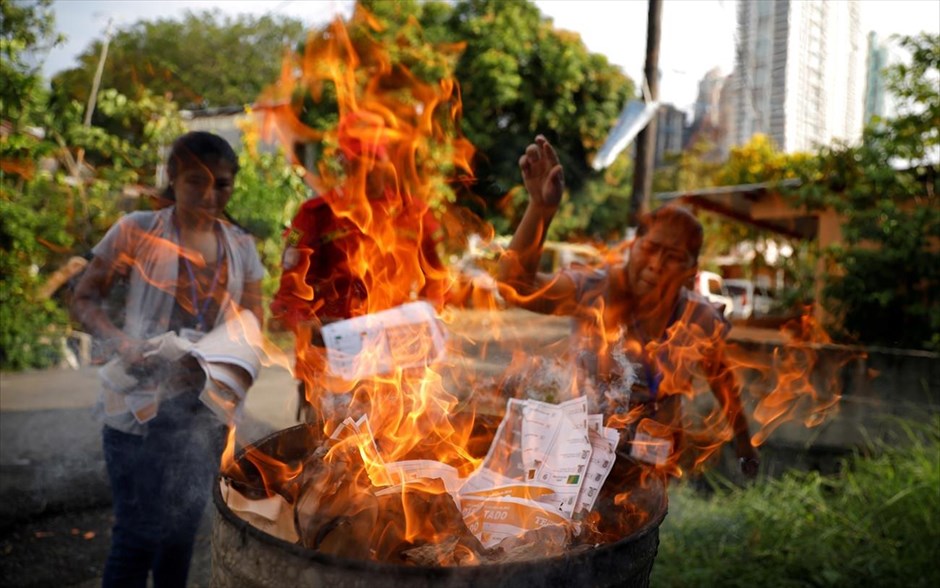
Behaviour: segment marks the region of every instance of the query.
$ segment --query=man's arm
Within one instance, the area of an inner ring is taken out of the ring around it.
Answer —
[[[509,302],[540,312],[550,312],[564,307],[566,302],[574,299],[576,286],[568,276],[538,274],[537,270],[548,228],[560,203],[564,190],[563,169],[553,148],[544,136],[539,135],[520,158],[519,163],[525,187],[529,195],[528,206],[506,252],[501,256],[498,267],[498,280],[504,287],[500,289]]]
[[[741,470],[747,477],[752,478],[758,473],[759,463],[759,456],[756,448],[752,445],[750,432],[740,395],[740,389],[734,376],[724,359],[723,351],[718,351],[714,356],[704,362],[707,378],[711,388],[734,432],[734,440],[736,453],[741,462]]]

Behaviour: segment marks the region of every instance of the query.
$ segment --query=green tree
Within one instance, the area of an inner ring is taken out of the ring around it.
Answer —
[[[517,164],[519,155],[537,133],[543,133],[554,143],[566,168],[566,179],[571,192],[568,220],[557,224],[566,236],[607,234],[609,216],[599,214],[599,209],[629,195],[621,192],[628,164],[612,174],[595,174],[590,168],[590,159],[610,130],[627,99],[634,94],[633,82],[601,55],[589,53],[577,35],[557,29],[528,0],[435,2],[364,0],[359,4],[368,11],[369,17],[349,22],[349,36],[362,61],[358,65],[364,72],[379,66],[368,60],[368,44],[378,43],[387,48],[392,64],[405,68],[423,82],[454,76],[459,82],[462,105],[460,129],[475,147],[474,180],[469,190],[459,190],[460,203],[492,223],[497,232],[507,232],[519,218],[524,197],[517,189],[520,179]],[[303,95],[302,120],[313,129],[323,132],[336,124],[335,92],[328,84],[318,88],[317,101]],[[589,181],[595,184],[590,189],[582,190]],[[608,183],[616,179],[615,189]]]
[[[940,165],[937,160],[940,147],[940,35],[924,34],[901,38],[901,45],[910,52],[911,61],[888,68],[888,88],[898,99],[898,116],[892,119],[877,122],[865,131],[861,146],[838,146],[822,149],[813,169],[804,173],[806,180],[796,195],[797,202],[812,207],[831,206],[846,218],[842,227],[844,244],[827,252],[838,270],[830,274],[825,292],[830,310],[839,321],[837,335],[864,343],[940,350],[940,238]]]
[[[11,369],[46,366],[57,359],[62,338],[68,327],[67,315],[57,301],[42,294],[41,285],[71,256],[87,253],[124,208],[138,206],[141,201],[127,198],[125,187],[152,181],[161,148],[182,129],[174,103],[142,91],[134,101],[113,90],[104,90],[99,97],[99,120],[106,121],[113,132],[98,126],[82,124],[83,105],[75,100],[52,107],[30,54],[49,42],[55,42],[49,3],[3,2],[3,132],[0,138],[2,173],[0,180],[0,368]]]
[[[49,256],[50,248],[66,246],[68,242],[61,220],[43,214],[42,202],[51,196],[46,189],[45,177],[37,181],[37,161],[55,148],[36,124],[41,112],[37,99],[42,96],[41,79],[31,56],[47,43],[56,44],[59,40],[53,35],[54,23],[49,0],[35,3],[3,2],[0,6],[3,15],[0,48],[2,55],[2,81],[0,92],[0,107],[4,129],[0,143],[0,159],[2,166],[0,177],[0,368],[15,369],[36,365],[47,365],[57,360],[56,332],[66,324],[66,316],[53,302],[40,300],[36,294],[41,281],[39,273],[41,265]]]
[[[476,174],[485,194],[502,194],[519,183],[518,157],[536,133],[542,133],[553,142],[564,166],[572,204],[577,207],[588,206],[597,191],[582,193],[581,188],[589,178],[596,177],[590,169],[590,159],[601,145],[626,102],[635,93],[632,81],[602,55],[590,53],[576,34],[558,29],[529,1],[469,0],[457,3],[449,21],[456,39],[465,41],[466,47],[456,67],[456,76],[461,83],[464,108],[463,130],[478,150]],[[513,226],[523,212],[516,200],[509,199],[503,212]],[[590,231],[587,225],[580,227],[582,232]]]
[[[265,86],[277,80],[284,50],[303,38],[304,28],[301,21],[282,16],[224,16],[217,10],[198,13],[188,12],[182,20],[160,19],[153,21],[140,21],[115,33],[110,44],[101,84],[105,88],[112,88],[134,100],[146,90],[154,95],[169,97],[185,108],[212,107],[251,104]],[[86,101],[104,41],[96,40],[78,58],[80,66],[60,73],[53,78],[53,87],[68,100]]]
[[[311,192],[303,180],[304,169],[290,165],[283,153],[260,152],[257,147],[259,141],[258,130],[252,124],[242,124],[242,147],[238,154],[240,170],[237,175],[233,195],[226,209],[229,218],[250,232],[257,240],[262,261],[268,271],[263,286],[264,295],[272,298],[279,284],[281,260],[284,245],[282,233],[296,213],[300,204],[311,196]]]
[[[591,175],[578,190],[563,202],[549,230],[548,238],[556,240],[565,240],[616,241],[624,238],[630,205],[630,196],[632,189],[633,159],[623,154],[601,173]]]
[[[30,3],[17,0],[11,0],[0,4],[0,80],[0,110],[4,119],[10,121],[28,120],[33,114],[28,107],[32,104],[32,96],[41,84],[41,78],[36,63],[37,55],[55,45],[61,43],[62,38],[54,33],[54,21],[51,8],[52,0],[40,0]]]

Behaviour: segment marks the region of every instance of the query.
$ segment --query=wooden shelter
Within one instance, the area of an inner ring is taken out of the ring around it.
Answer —
[[[781,182],[770,182],[717,187],[655,194],[654,201],[660,204],[674,202],[681,203],[691,208],[705,210],[738,222],[745,223],[769,232],[806,241],[815,241],[821,250],[843,241],[841,228],[844,219],[831,208],[815,211],[808,210],[804,207],[797,207],[782,196],[781,190],[798,186],[800,180],[785,180]],[[814,290],[814,314],[817,320],[822,320],[825,315],[821,301],[827,270],[824,259],[817,261]]]

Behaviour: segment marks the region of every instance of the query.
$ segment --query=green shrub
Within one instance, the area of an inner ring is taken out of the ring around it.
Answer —
[[[936,420],[931,430],[914,433],[903,446],[880,448],[875,457],[856,457],[847,461],[842,475],[825,477],[817,473],[790,473],[779,479],[761,481],[745,489],[720,490],[710,498],[698,497],[690,487],[681,485],[671,490],[669,512],[661,531],[661,542],[652,577],[652,586],[929,586],[940,584],[940,520],[940,443]]]

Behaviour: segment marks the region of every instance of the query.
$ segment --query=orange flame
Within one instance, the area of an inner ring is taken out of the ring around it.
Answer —
[[[282,283],[282,290],[291,290],[310,322],[299,322],[294,333],[299,341],[310,341],[313,326],[327,318],[345,318],[373,314],[422,297],[440,309],[454,279],[439,258],[435,234],[441,226],[455,234],[464,224],[448,217],[446,186],[452,173],[470,174],[471,144],[456,134],[461,108],[456,82],[449,78],[426,81],[390,57],[386,47],[371,37],[382,31],[378,22],[359,7],[352,20],[362,34],[353,39],[341,19],[309,35],[303,54],[287,54],[278,83],[269,88],[254,107],[263,136],[291,148],[298,143],[314,143],[323,147],[321,160],[304,178],[321,196],[310,216],[325,219],[316,229],[325,233],[316,246],[297,245],[299,261]],[[333,378],[326,369],[327,359],[323,347],[297,345],[295,375],[304,381],[309,401],[317,408],[331,405],[338,395],[349,405],[334,412],[321,412],[323,434],[333,437],[319,464],[303,474],[311,490],[297,497],[310,534],[327,536],[325,547],[316,538],[317,548],[352,553],[358,547],[330,535],[328,513],[341,511],[352,529],[361,529],[376,553],[386,552],[399,543],[435,543],[447,537],[452,530],[436,524],[426,509],[452,499],[430,481],[401,480],[390,474],[384,465],[405,460],[434,460],[467,475],[481,459],[471,453],[473,419],[455,416],[460,399],[445,390],[441,375],[433,367],[402,369],[350,382]],[[396,334],[395,357],[404,365],[420,364],[429,354],[427,338],[421,330]],[[303,121],[304,104],[321,102],[334,98],[338,124],[324,131]],[[343,418],[367,416],[369,430]],[[394,516],[384,514],[390,501],[395,501]],[[399,487],[396,491],[376,494],[376,488]],[[319,260],[329,254],[329,264]]]
[[[324,348],[306,344],[325,318],[349,318],[383,311],[423,296],[441,307],[445,291],[489,309],[497,308],[495,290],[457,282],[424,244],[435,223],[459,232],[464,221],[452,211],[439,220],[432,217],[447,209],[442,187],[453,170],[469,174],[472,145],[456,135],[461,108],[456,82],[450,78],[428,83],[389,56],[387,48],[367,34],[352,38],[341,20],[336,20],[324,31],[310,33],[303,55],[287,54],[278,83],[268,89],[255,108],[263,135],[291,148],[300,142],[322,145],[324,155],[305,180],[322,194],[322,204],[336,220],[325,240],[337,253],[316,285],[305,278],[315,270],[314,248],[301,249],[296,271],[286,279],[311,321],[297,325],[296,376],[304,381],[309,402],[316,407],[327,407],[338,396],[345,407],[320,413],[321,449],[301,466],[248,451],[245,458],[259,470],[268,493],[288,494],[295,507],[302,542],[308,547],[343,556],[381,559],[401,556],[403,549],[441,545],[454,535],[453,520],[441,513],[461,514],[440,480],[408,479],[386,466],[410,460],[432,460],[451,467],[463,478],[478,467],[494,430],[481,431],[471,405],[446,389],[444,367],[459,369],[456,364],[401,369],[348,382],[329,376]],[[799,414],[804,400],[811,406],[805,422],[814,425],[836,405],[838,394],[822,400],[808,380],[815,363],[812,343],[794,343],[768,362],[727,344],[719,332],[707,332],[689,316],[679,316],[661,340],[642,344],[635,338],[621,339],[622,310],[602,303],[581,317],[594,323],[602,352],[622,344],[627,355],[648,357],[662,377],[657,396],[643,406],[626,406],[609,414],[607,426],[629,430],[638,450],[664,456],[655,466],[638,468],[616,482],[611,504],[618,508],[610,522],[591,512],[583,523],[597,537],[613,541],[651,518],[641,488],[704,466],[722,446],[732,440],[745,408],[730,391],[746,370],[758,370],[775,383],[764,391],[748,390],[760,429],[752,438],[758,446],[778,424]],[[481,546],[471,541],[429,553],[440,565],[480,562]],[[304,122],[305,103],[321,103],[335,96],[338,123],[323,131]],[[725,392],[701,416],[680,407],[702,402],[702,388],[688,385],[705,367],[705,379]],[[504,399],[511,379],[524,379],[535,370],[529,350],[519,348],[497,394]],[[427,338],[415,331],[395,344],[408,366],[427,355]],[[352,21],[362,31],[378,33],[382,27],[359,6]],[[560,394],[566,397],[598,393],[575,378]],[[520,294],[501,284],[500,290],[511,302],[524,303],[546,292]],[[449,378],[475,388],[477,402],[485,397],[471,373]],[[240,475],[231,459],[233,436],[226,457],[230,477]],[[675,292],[662,292],[653,306],[665,304]],[[498,329],[499,316],[487,317],[486,329]],[[712,365],[709,358],[724,355],[728,364]],[[329,316],[329,308],[343,306],[341,316]],[[344,170],[337,171],[336,160],[345,160]],[[635,388],[650,391],[641,378]],[[487,338],[500,344],[498,332]]]

